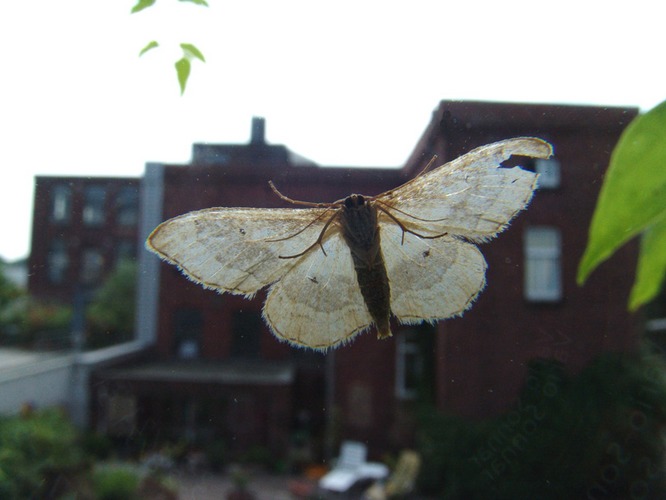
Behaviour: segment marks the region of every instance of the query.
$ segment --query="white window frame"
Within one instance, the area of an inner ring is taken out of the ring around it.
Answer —
[[[561,167],[560,162],[556,159],[551,158],[549,159],[534,159],[534,169],[535,173],[539,174],[537,185],[539,189],[552,189],[559,188],[561,183]]]
[[[524,261],[524,296],[526,300],[533,302],[557,302],[561,300],[563,295],[562,284],[562,243],[561,232],[557,227],[549,226],[531,226],[526,228],[523,237]]]

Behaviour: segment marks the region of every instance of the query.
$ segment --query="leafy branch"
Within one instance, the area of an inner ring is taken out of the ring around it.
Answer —
[[[196,46],[190,43],[179,43],[184,55],[174,63],[181,92],[181,96],[184,92],[190,75],[191,67],[191,61],[196,58],[205,63],[204,55]],[[154,5],[157,0],[138,0],[131,10],[131,14],[140,12]],[[139,57],[154,49],[159,47],[159,43],[154,39],[140,50]],[[177,1],[191,3],[202,6],[208,7],[206,0],[179,0]]]
[[[579,266],[577,278],[579,285],[583,284],[590,274],[619,248],[634,237],[641,236],[636,276],[629,298],[629,309],[633,311],[652,300],[658,295],[666,276],[666,101],[630,123],[621,136],[611,156],[611,161],[602,186],[590,226],[588,244]]]

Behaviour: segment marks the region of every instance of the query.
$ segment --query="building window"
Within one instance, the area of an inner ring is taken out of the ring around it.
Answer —
[[[104,257],[102,253],[99,249],[91,248],[87,248],[83,250],[82,255],[80,277],[81,283],[88,285],[93,285],[100,282],[103,274],[104,266]]]
[[[419,331],[415,329],[410,329],[399,333],[396,340],[396,397],[399,399],[414,399],[418,394],[418,388],[423,375],[423,359],[421,353],[418,336]]]
[[[524,234],[524,256],[525,260],[524,275],[524,295],[527,300],[537,302],[555,302],[561,300],[562,296],[561,269],[561,237],[559,229],[552,227],[537,226],[528,228]]]
[[[557,159],[534,159],[534,170],[539,176],[537,185],[539,189],[552,189],[559,188],[561,180],[560,167],[560,163]]]
[[[52,243],[49,249],[47,260],[47,269],[49,281],[53,284],[61,284],[65,281],[70,262],[65,243],[62,239],[55,239]]]
[[[104,187],[100,186],[89,186],[85,188],[84,195],[83,221],[85,225],[92,226],[99,226],[103,224],[105,219],[105,209],[106,191]]]
[[[186,360],[199,358],[200,354],[203,325],[203,318],[200,310],[193,308],[183,308],[175,311],[173,318],[174,340],[175,353],[177,358]]]
[[[137,224],[138,216],[138,191],[136,187],[130,186],[121,187],[116,200],[116,208],[117,210],[116,221],[118,225],[127,226],[132,226]]]
[[[116,263],[123,261],[132,261],[136,260],[136,246],[134,240],[124,239],[118,241],[116,248]]]
[[[63,224],[69,223],[71,215],[71,206],[72,194],[70,186],[61,184],[54,186],[52,191],[51,220],[56,223]]]
[[[262,321],[259,313],[252,311],[239,311],[234,313],[232,327],[232,337],[231,356],[238,358],[260,358],[261,346]]]

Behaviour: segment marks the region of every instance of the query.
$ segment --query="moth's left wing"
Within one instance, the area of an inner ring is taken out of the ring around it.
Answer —
[[[382,251],[391,288],[391,310],[401,323],[417,323],[423,321],[432,321],[462,314],[471,304],[485,285],[486,261],[475,245],[449,236],[433,239],[423,239],[408,233],[403,236],[401,228],[393,223],[380,226]]]
[[[433,236],[445,233],[463,236],[473,241],[482,241],[494,236],[503,229],[513,217],[529,203],[536,184],[536,174],[519,168],[497,168],[512,155],[518,155],[545,159],[552,155],[552,146],[541,139],[526,137],[506,140],[480,147],[462,156],[377,197],[377,202],[385,207],[408,228],[420,234]]]
[[[294,260],[293,265],[283,277],[270,288],[263,311],[264,318],[276,336],[293,344],[322,350],[350,340],[357,334],[368,328],[372,321],[359,288],[350,251],[343,239],[337,225],[332,225],[323,243],[324,252],[318,247],[314,248],[308,253]]]
[[[318,208],[304,209],[214,208],[182,214],[158,226],[147,239],[146,246],[165,260],[177,266],[191,279],[207,287],[236,294],[253,296],[259,289],[279,280],[298,260],[279,258],[300,253],[316,242],[326,222],[334,213],[333,209]]]

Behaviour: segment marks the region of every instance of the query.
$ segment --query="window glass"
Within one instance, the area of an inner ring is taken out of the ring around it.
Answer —
[[[562,297],[561,270],[561,238],[559,229],[552,227],[536,227],[528,227],[524,235],[524,256],[525,260],[524,275],[524,295],[526,299],[531,301],[548,302],[559,301]]]
[[[203,318],[200,310],[193,308],[182,308],[174,312],[173,321],[175,354],[180,359],[197,359],[200,355],[201,340],[203,327]]]
[[[84,224],[90,226],[97,226],[103,224],[105,219],[105,210],[106,190],[101,186],[87,186],[84,192],[84,197],[83,220]]]
[[[82,251],[81,270],[80,279],[83,284],[91,285],[99,283],[102,277],[104,266],[104,257],[101,251],[95,248],[87,248]]]
[[[231,357],[248,358],[258,358],[260,355],[260,337],[262,330],[262,321],[259,312],[249,311],[236,311],[233,317],[233,336],[231,352]]]
[[[398,333],[396,348],[396,396],[401,399],[411,399],[417,396],[417,389],[422,377],[423,367],[423,361],[417,335],[417,331],[411,329]]]
[[[552,189],[560,187],[561,177],[560,170],[561,172],[559,160],[552,159],[536,159],[534,162],[534,170],[539,176],[537,185],[539,189]]]
[[[136,225],[138,218],[138,191],[136,187],[130,186],[124,186],[118,193],[116,203],[117,211],[116,220],[117,224],[124,226]]]
[[[52,221],[56,223],[65,224],[69,222],[71,217],[71,203],[72,197],[71,188],[67,185],[61,184],[53,187],[52,193],[51,216]]]
[[[48,253],[47,262],[49,281],[54,284],[61,284],[65,280],[70,261],[65,242],[61,239],[55,239],[52,243]]]

